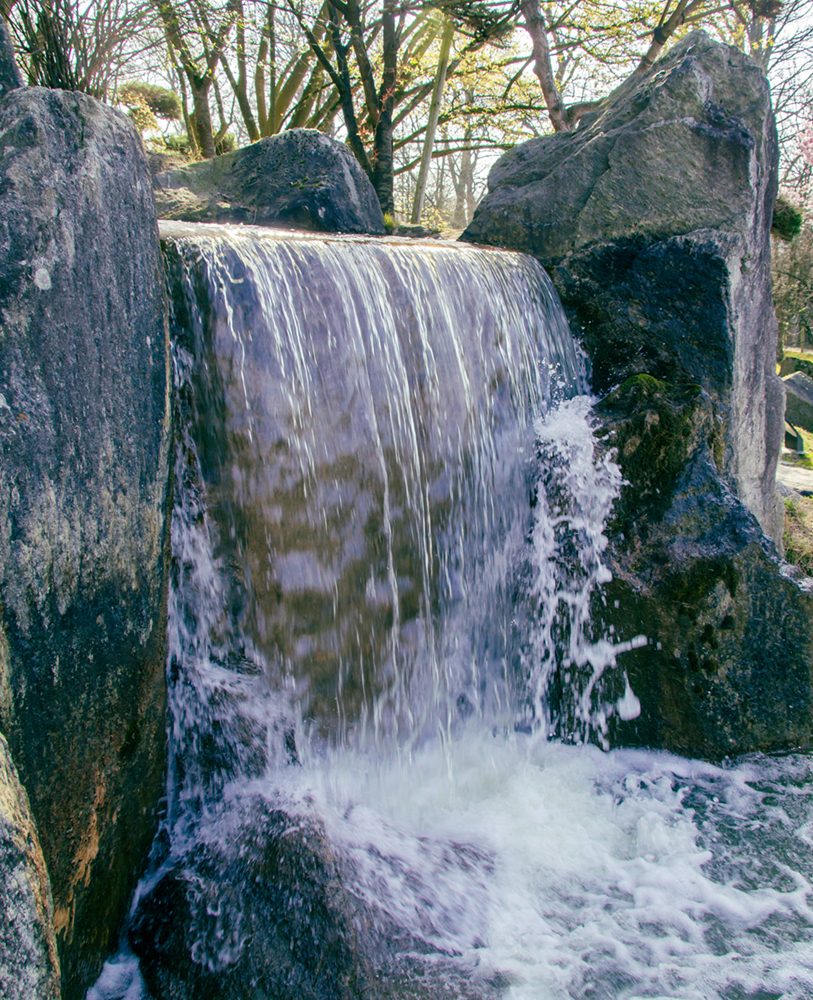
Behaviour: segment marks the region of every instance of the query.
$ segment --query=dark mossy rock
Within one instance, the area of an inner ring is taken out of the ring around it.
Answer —
[[[0,249],[0,450],[0,720],[31,803],[50,878],[65,1000],[83,997],[115,942],[139,872],[144,867],[156,826],[156,808],[164,790],[168,462],[170,439],[168,313],[154,204],[141,141],[128,119],[83,94],[23,87],[0,99]]]
[[[283,801],[274,803],[251,794],[231,803],[231,811],[211,819],[187,855],[169,858],[147,882],[151,887],[141,896],[127,933],[147,987],[154,1000],[448,1000],[498,1000],[507,984],[498,973],[490,975],[404,931],[353,886],[353,862],[332,848],[320,818]],[[461,849],[443,861],[467,870],[473,859]],[[427,912],[429,924],[440,915]]]
[[[721,442],[709,398],[698,385],[672,386],[644,375],[628,379],[597,406],[602,444],[615,450],[627,480],[609,526],[609,561],[614,577],[594,606],[595,618],[614,627],[614,639],[623,642],[644,633],[648,645],[624,653],[620,661],[642,706],[641,716],[631,721],[614,720],[610,729],[616,742],[633,742],[716,759],[749,751],[796,747],[809,742],[813,711],[813,593],[800,588],[751,513],[720,480],[715,453]]]
[[[651,72],[627,80],[573,133],[558,133],[519,146],[493,167],[488,192],[463,238],[532,252],[548,267],[574,329],[591,359],[594,390],[605,397],[597,408],[599,438],[616,454],[625,482],[608,529],[610,562],[615,577],[597,610],[604,626],[622,642],[644,634],[650,643],[620,656],[643,708],[637,721],[613,721],[613,739],[708,756],[808,744],[813,736],[810,595],[787,574],[774,545],[781,545],[784,511],[776,495],[775,474],[784,428],[784,388],[775,371],[777,333],[770,288],[770,237],[777,183],[777,141],[767,82],[751,58],[696,31],[674,46]]]
[[[159,217],[177,221],[235,223],[281,226],[316,231],[385,235],[383,215],[372,184],[347,146],[315,130],[293,129],[230,153],[156,175],[153,182]]]
[[[813,360],[810,361],[789,355],[782,359],[779,371],[780,377],[784,379],[784,377],[799,371],[804,373],[811,378],[813,378]]]
[[[647,519],[659,517],[668,509],[675,484],[698,447],[707,444],[712,451],[720,449],[720,430],[714,421],[710,399],[698,383],[690,383],[674,386],[645,374],[631,377],[602,400],[597,409],[602,421],[599,437],[615,450],[628,480],[635,483],[635,490],[623,492],[613,511],[613,528],[624,535],[634,532],[636,523],[644,514]]]
[[[489,190],[462,238],[532,252],[549,270],[574,327],[592,360],[595,391],[602,394],[633,374],[649,374],[672,383],[697,382],[708,392],[725,438],[720,472],[775,542],[781,541],[782,513],[775,497],[775,474],[784,418],[783,391],[774,369],[777,330],[770,291],[770,230],[776,193],[777,141],[767,82],[756,64],[741,52],[695,31],[673,47],[651,72],[628,79],[575,132],[558,133],[520,145],[496,164],[489,177]]]
[[[53,925],[53,907],[49,880],[36,829],[25,790],[20,783],[5,740],[0,735],[0,995],[6,1000],[60,1000],[60,979],[56,940]]]
[[[365,984],[369,976],[363,949],[366,916],[357,902],[344,890],[335,860],[318,821],[256,802],[249,805],[243,822],[235,824],[233,816],[224,840],[212,837],[166,871],[140,900],[128,934],[150,994],[157,1000],[195,1000],[252,997],[279,1000],[345,1000],[366,995]]]

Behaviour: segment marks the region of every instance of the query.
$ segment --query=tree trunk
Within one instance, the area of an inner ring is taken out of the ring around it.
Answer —
[[[269,110],[267,123],[268,135],[275,135],[279,129],[277,114],[277,77],[276,54],[276,37],[275,8],[274,4],[269,3],[267,7],[267,19],[266,24],[268,32],[269,46],[269,101],[268,106]]]
[[[246,42],[245,31],[244,12],[242,0],[237,0],[236,4],[238,12],[236,53],[238,69],[238,74],[236,81],[226,58],[222,60],[222,65],[236,98],[250,141],[254,142],[260,137],[259,129],[249,101],[247,87]]]
[[[309,119],[318,95],[323,86],[324,80],[324,68],[318,63],[314,68],[298,102],[294,109],[289,125],[290,128],[304,127]]]
[[[200,77],[187,70],[187,76],[192,94],[193,104],[193,125],[198,147],[202,157],[207,159],[215,157],[214,136],[209,103],[209,93],[212,81],[210,76]]]
[[[666,43],[671,36],[697,8],[702,6],[705,0],[680,0],[669,18],[664,20],[670,4],[666,4],[660,22],[653,32],[652,40],[648,49],[633,73],[638,74],[647,72],[651,69]]]
[[[379,111],[374,136],[374,160],[372,181],[383,213],[394,215],[394,160],[393,137],[393,111],[397,76],[398,34],[395,21],[394,0],[385,0],[382,16],[383,32],[383,70],[382,81],[378,96]]]
[[[413,225],[419,225],[423,208],[427,179],[433,151],[440,107],[448,66],[454,30],[454,26],[451,21],[446,20],[442,39],[434,89],[430,105],[427,129],[421,160],[410,220]]]
[[[547,29],[539,0],[522,0],[521,9],[527,30],[532,41],[535,74],[539,80],[550,120],[555,131],[568,131],[572,127],[567,117],[566,110],[556,85],[547,37]]]

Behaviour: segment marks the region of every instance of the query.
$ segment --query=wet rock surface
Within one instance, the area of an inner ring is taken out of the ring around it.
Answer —
[[[5,1000],[58,1000],[60,975],[55,934],[53,928],[53,907],[48,876],[26,793],[20,782],[5,740],[0,735],[0,992]]]
[[[492,169],[488,191],[463,239],[525,250],[545,263],[592,364],[594,390],[605,397],[598,410],[605,447],[615,449],[626,481],[610,530],[610,560],[615,576],[601,620],[622,640],[644,633],[650,644],[621,657],[644,708],[638,721],[616,724],[615,739],[708,756],[805,744],[812,738],[810,597],[786,574],[771,541],[781,545],[783,514],[774,486],[785,408],[783,385],[775,374],[776,328],[770,290],[770,228],[776,189],[777,144],[766,79],[742,52],[695,32],[679,43],[647,74],[629,79],[572,133],[559,133],[518,146]]]
[[[266,138],[234,152],[182,168],[157,174],[153,181],[159,217],[171,220],[281,226],[323,232],[361,233],[379,235],[385,234],[383,215],[372,184],[347,147],[315,130],[292,129],[278,136]]]
[[[759,749],[803,745],[809,740],[813,700],[811,688],[813,592],[802,590],[788,567],[780,567],[774,548],[754,517],[720,478],[714,451],[720,447],[710,398],[698,384],[676,388],[646,376],[636,376],[605,397],[598,406],[604,444],[615,449],[630,485],[623,492],[610,524],[610,564],[614,578],[594,607],[594,616],[623,638],[644,633],[649,644],[625,653],[620,660],[643,707],[639,718],[611,725],[615,741],[665,747],[686,754],[721,758]]]
[[[335,860],[319,824],[288,809],[268,809],[252,805],[239,827],[231,822],[227,841],[202,843],[165,873],[141,900],[129,930],[130,943],[140,962],[147,987],[156,999],[253,996],[297,1000],[364,996],[364,983],[369,974],[357,939],[364,933],[364,918],[351,896],[343,888]]]
[[[352,865],[330,844],[321,821],[311,813],[303,814],[295,804],[248,796],[230,813],[216,818],[186,855],[166,860],[139,902],[129,928],[129,944],[139,960],[144,981],[154,1000],[236,1000],[247,996],[276,1000],[496,1000],[507,983],[497,974],[488,979],[400,929],[384,912],[362,900],[358,886],[354,886]],[[465,870],[469,860],[462,854],[448,863]]]
[[[3,331],[0,355],[0,722],[29,797],[51,882],[65,998],[82,997],[111,949],[156,828],[155,808],[163,792],[165,748],[165,645],[168,465],[170,427],[167,307],[153,199],[140,139],[127,119],[83,94],[24,87],[0,99],[0,175],[0,309]]]

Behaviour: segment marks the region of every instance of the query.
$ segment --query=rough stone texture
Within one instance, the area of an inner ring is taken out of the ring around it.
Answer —
[[[152,176],[172,170],[176,170],[184,168],[188,165],[188,160],[180,154],[153,152],[147,152],[147,156],[148,168]]]
[[[129,927],[129,939],[150,995],[157,1000],[400,1000],[495,1000],[504,995],[504,982],[489,980],[481,972],[407,933],[354,889],[352,863],[332,849],[319,818],[283,801],[273,804],[260,796],[247,796],[209,826],[186,856],[167,864],[140,901]],[[468,870],[478,857],[460,848],[443,861]],[[437,913],[427,912],[427,923],[439,918]]]
[[[192,855],[166,872],[141,901],[128,933],[150,994],[158,1000],[205,998],[272,997],[276,1000],[340,1000],[361,995],[368,972],[357,950],[360,927],[354,927],[358,906],[342,886],[336,863],[318,822],[278,809],[250,806],[241,824],[230,823],[226,843],[213,838],[193,849]]]
[[[0,629],[0,727],[7,737],[31,803],[51,881],[65,998],[81,997],[115,941],[121,918],[155,832],[155,807],[163,791],[168,460],[170,430],[168,316],[154,205],[141,142],[129,120],[85,95],[25,87],[0,99],[0,449]]]
[[[53,909],[49,880],[26,793],[20,782],[5,740],[0,735],[0,995],[6,1000],[59,1000],[59,965],[53,922]]]
[[[616,449],[626,483],[609,528],[609,557],[615,577],[596,616],[621,641],[644,633],[650,645],[621,656],[643,708],[637,721],[615,724],[615,739],[710,756],[810,743],[813,721],[810,596],[786,574],[769,539],[781,545],[783,512],[776,495],[775,472],[784,426],[784,390],[775,372],[776,330],[770,291],[770,228],[776,189],[777,145],[767,83],[757,66],[743,54],[696,31],[678,44],[648,74],[628,80],[574,131],[523,143],[492,169],[488,193],[463,238],[532,252],[547,266],[592,363],[594,390],[606,396],[597,409],[604,446]]]
[[[798,371],[784,379],[786,394],[786,419],[795,426],[813,433],[813,379],[802,371]]]
[[[316,231],[385,234],[383,214],[371,183],[347,147],[315,130],[293,129],[274,137],[266,138],[232,153],[156,175],[153,181],[159,218],[197,222],[224,222],[282,226]]]
[[[24,80],[16,63],[14,49],[8,25],[4,18],[0,17],[0,98],[9,91],[24,86]]]
[[[770,226],[775,195],[777,144],[767,82],[756,64],[734,47],[717,44],[697,31],[675,46],[651,73],[628,80],[575,133],[562,133],[525,143],[497,162],[489,177],[489,191],[462,239],[527,251],[547,266],[592,360],[595,391],[602,393],[632,374],[644,372],[673,383],[700,382],[712,398],[725,441],[721,472],[775,542],[781,539],[782,521],[773,483],[784,414],[783,390],[774,369],[776,330],[770,290]]]

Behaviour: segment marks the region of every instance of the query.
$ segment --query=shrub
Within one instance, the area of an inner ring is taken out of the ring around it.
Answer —
[[[130,109],[147,108],[155,117],[170,121],[176,121],[182,119],[182,107],[179,97],[175,92],[157,85],[139,81],[130,81],[119,88],[118,95],[119,101]]]
[[[773,241],[771,267],[774,304],[779,325],[780,345],[805,344],[813,340],[813,228],[808,218],[804,218],[797,235],[791,240],[781,238]]]
[[[217,155],[221,155],[232,152],[237,148],[237,142],[234,136],[230,133],[226,133],[215,141],[215,151]]]

